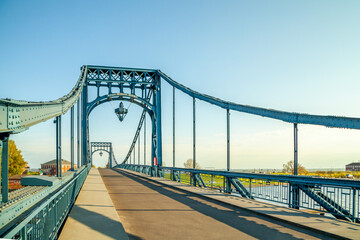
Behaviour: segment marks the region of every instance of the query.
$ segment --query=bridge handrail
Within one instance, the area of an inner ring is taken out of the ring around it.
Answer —
[[[49,231],[45,231],[45,226],[44,225],[41,232],[37,232],[38,236],[42,239],[56,239],[56,235],[58,230],[61,226],[71,208],[75,201],[77,196],[80,191],[82,186],[91,167],[90,165],[89,165],[80,170],[81,171],[68,182],[57,192],[50,197],[50,198],[39,204],[39,206],[28,215],[12,229],[2,236],[3,237],[8,239],[12,239],[16,236],[21,236],[24,240],[23,236],[31,235],[35,235],[34,231],[38,230],[35,227],[41,220],[43,224],[47,223],[48,227]],[[29,229],[33,233],[28,233]],[[54,217],[50,217],[48,216],[56,216]],[[48,226],[51,225],[52,227]]]
[[[320,125],[328,127],[341,128],[356,129],[360,129],[360,118],[346,117],[336,116],[314,115],[303,113],[288,112],[271,109],[262,108],[239,104],[227,101],[221,99],[197,92],[175,81],[164,73],[158,69],[158,74],[167,82],[174,87],[191,96],[222,108],[246,113],[274,119],[280,120],[291,123],[298,123],[305,124]]]
[[[343,179],[329,178],[324,178],[308,176],[281,175],[273,174],[268,174],[250,173],[229,171],[213,170],[200,169],[169,167],[158,167],[158,169],[175,171],[179,171],[193,173],[206,174],[222,176],[227,177],[232,177],[254,179],[260,179],[272,181],[272,180],[277,181],[289,182],[299,184],[305,184],[303,185],[311,184],[316,185],[339,186],[360,189],[360,180]],[[149,165],[135,165],[133,166],[146,167],[152,167]],[[131,164],[124,164],[127,165],[133,165]]]
[[[87,69],[87,65],[81,68],[81,73],[77,82],[70,92],[64,96],[58,99],[51,101],[43,101],[37,102],[13,100],[14,99],[0,99],[0,112],[4,112],[0,114],[0,133],[17,133],[25,130],[31,126],[47,120],[54,117],[64,114],[75,104],[79,97],[82,91],[84,82],[85,84]]]

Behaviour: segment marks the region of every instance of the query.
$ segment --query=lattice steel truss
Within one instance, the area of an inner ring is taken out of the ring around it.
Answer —
[[[156,160],[156,165],[161,167],[162,163],[161,110],[161,85],[160,76],[157,70],[145,69],[122,68],[93,66],[87,66],[86,80],[82,92],[82,116],[87,116],[82,118],[82,139],[87,139],[87,141],[83,141],[82,145],[83,153],[83,159],[87,159],[90,155],[88,146],[89,142],[88,117],[94,108],[104,103],[112,101],[127,101],[136,104],[144,109],[139,125],[141,127],[145,114],[148,113],[152,121],[151,152],[152,165],[154,165],[154,160]],[[96,95],[94,99],[89,100],[88,93],[90,88],[96,88]],[[133,143],[125,160],[126,161],[131,151],[133,151]],[[133,142],[137,141],[139,128]],[[105,88],[107,91],[100,91]]]
[[[108,163],[109,167],[111,168],[116,165],[117,165],[117,162],[113,151],[112,144],[111,142],[91,142],[91,164],[93,164],[92,157],[95,152],[100,151],[104,151],[108,153],[109,154],[109,158]]]

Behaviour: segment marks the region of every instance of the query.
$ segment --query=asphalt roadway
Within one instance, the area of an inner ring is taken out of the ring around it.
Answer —
[[[332,239],[328,236],[325,236],[290,224],[279,221],[219,202],[213,201],[191,193],[169,187],[153,181],[122,171],[118,172],[110,169],[99,169],[101,176],[116,210],[127,234],[130,239],[204,239],[208,240],[213,239]]]

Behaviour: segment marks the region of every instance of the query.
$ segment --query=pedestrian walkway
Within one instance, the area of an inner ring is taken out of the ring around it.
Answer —
[[[153,178],[138,176],[142,174],[122,170],[101,169],[100,173],[106,186],[122,223],[130,239],[144,239],[149,240],[156,239],[243,239],[241,240],[254,239],[332,239],[331,236],[315,232],[293,224],[285,223],[278,219],[265,216],[218,201],[202,197],[197,194],[182,190],[169,185],[174,184],[188,188],[193,188],[191,186],[169,181],[159,178]]]
[[[343,239],[360,239],[360,224],[336,219],[331,217],[321,216],[321,215],[300,210],[279,206],[272,204],[254,200],[239,197],[193,186],[162,178],[156,177],[150,177],[144,174],[128,170],[118,169],[117,171],[125,172],[151,180],[159,184],[196,194],[211,200],[222,202],[239,208],[272,218],[276,221],[286,222],[304,229],[308,229],[332,237]]]
[[[117,214],[110,197],[99,173],[98,169],[92,168],[89,173],[86,180],[72,209],[59,236],[59,240],[73,240],[90,239],[94,240],[99,239],[103,240],[112,239],[118,239],[125,240],[129,238],[126,234]]]

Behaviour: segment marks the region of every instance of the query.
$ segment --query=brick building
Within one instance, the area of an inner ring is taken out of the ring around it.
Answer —
[[[49,161],[45,163],[41,164],[41,171],[46,175],[55,175],[57,174],[56,165],[56,159]],[[62,173],[66,172],[67,171],[71,168],[71,162],[70,162],[66,160],[62,159]],[[74,164],[75,168],[76,168],[76,163],[75,166]]]
[[[354,163],[347,164],[346,167],[346,171],[360,171],[360,162],[352,162]]]

